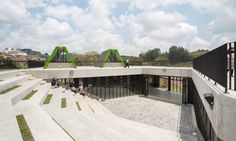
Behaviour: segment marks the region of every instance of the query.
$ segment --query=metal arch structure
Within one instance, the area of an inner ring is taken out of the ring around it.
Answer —
[[[97,60],[96,66],[99,67],[104,67],[105,63],[109,61],[110,59],[110,62],[121,62],[124,67],[125,65],[125,64],[118,50],[116,49],[110,49],[108,50],[107,50],[103,52],[102,52],[100,56]]]
[[[67,56],[70,62],[75,69],[76,67],[76,65],[72,57],[68,51],[66,47],[62,46],[56,46],[50,56],[48,57],[46,63],[45,61],[44,69],[48,68],[48,66],[55,57],[58,59],[59,55],[62,53],[64,53],[63,59],[64,63],[66,59],[64,58]]]

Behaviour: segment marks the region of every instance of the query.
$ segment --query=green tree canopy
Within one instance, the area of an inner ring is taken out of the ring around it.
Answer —
[[[191,55],[193,59],[202,55],[210,51],[208,50],[203,49],[199,49],[190,53],[192,54]]]
[[[142,53],[138,56],[141,57],[146,61],[152,61],[159,57],[160,53],[161,53],[159,48],[156,48],[152,50],[148,50],[147,52],[143,53]]]
[[[191,61],[192,58],[188,50],[182,47],[172,46],[169,50],[168,58],[170,62],[174,64],[178,63],[183,62]]]

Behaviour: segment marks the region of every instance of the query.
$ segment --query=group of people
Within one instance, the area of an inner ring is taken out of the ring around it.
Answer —
[[[73,92],[74,92],[75,95],[77,92],[78,91],[80,92],[78,93],[82,95],[85,96],[85,94],[83,86],[83,82],[80,82],[79,84],[79,88],[78,89],[76,88],[74,83],[72,82],[69,83],[69,89]],[[53,86],[56,88],[58,88],[60,86],[59,81],[54,78],[53,77],[51,84]],[[129,69],[129,59],[127,59],[125,63],[125,68],[128,67]]]
[[[76,88],[74,83],[72,82],[70,82],[69,85],[69,89],[73,92],[74,92],[75,95],[79,90],[79,94],[82,94],[80,95],[85,96],[85,94],[83,86],[83,82],[80,82],[79,85],[78,89]],[[54,78],[53,78],[51,82],[51,86],[55,86],[53,87],[58,88],[60,86],[59,81]]]
[[[76,94],[78,90],[80,95],[81,94],[83,96],[85,96],[85,94],[83,86],[83,82],[80,82],[79,84],[79,88],[78,89],[76,88],[74,83],[70,82],[69,87],[69,89],[73,92],[75,93],[73,94]]]
[[[58,88],[60,86],[59,81],[54,78],[53,79],[51,83],[51,86],[55,86],[53,87]]]

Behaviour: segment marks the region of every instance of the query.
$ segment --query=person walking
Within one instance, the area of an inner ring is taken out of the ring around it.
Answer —
[[[126,59],[125,68],[128,67],[129,69],[129,59]]]

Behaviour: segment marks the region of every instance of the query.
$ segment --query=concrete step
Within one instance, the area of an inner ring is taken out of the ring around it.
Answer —
[[[14,111],[13,108],[8,107],[8,109],[3,112],[1,107],[0,126],[0,140],[3,141],[23,141],[18,125],[15,114],[14,115]]]
[[[162,130],[159,131],[154,133],[155,132],[146,132],[146,131],[145,127],[143,130],[138,130],[134,129],[133,125],[128,122],[127,122],[124,124],[120,124],[121,120],[117,117],[112,116],[107,114],[101,113],[97,114],[91,114],[86,116],[90,116],[91,119],[89,120],[96,120],[96,121],[101,123],[105,125],[103,126],[107,126],[111,128],[117,132],[122,134],[127,141],[141,141],[146,140],[150,141],[163,140],[178,140],[178,137],[169,135],[170,134],[166,134],[166,132],[162,132]],[[100,116],[102,115],[107,115],[105,116]]]
[[[23,114],[30,129],[33,136],[36,141],[51,141],[55,140],[60,141],[73,141],[71,137],[52,119],[39,105],[29,105],[31,106],[25,105],[17,105],[15,109],[15,113],[16,115],[21,114]]]
[[[62,93],[63,89],[60,87],[58,88],[51,88],[48,93],[48,94],[52,94],[53,95],[51,100],[49,104],[45,105],[40,105],[47,108],[61,108],[61,103]]]
[[[91,120],[91,118],[86,117],[83,112],[71,113],[68,111],[58,111],[54,110],[50,115],[68,132],[71,136],[77,140],[84,141],[121,141],[125,140],[125,139],[122,134],[123,133],[119,133],[107,126],[100,122],[98,122],[95,120]]]
[[[131,138],[132,139],[138,140],[143,138],[144,137],[148,138],[148,140],[156,140],[172,138],[177,138],[181,140],[196,141],[198,140],[197,137],[178,133],[173,131],[160,128],[133,121],[117,117],[111,116],[107,114],[103,114],[99,113],[100,114],[90,115],[95,117],[93,118],[97,120],[98,120],[108,126],[112,127],[118,131],[120,132],[125,131],[126,131],[125,134],[129,134],[129,135]],[[138,137],[137,134],[142,135],[141,137]]]
[[[23,75],[21,76],[11,77],[7,79],[3,80],[5,81],[0,81],[0,91],[6,90],[7,89],[18,84],[28,80],[28,78],[32,75]]]
[[[25,75],[25,72],[18,72],[17,71],[16,76],[20,76]]]
[[[99,102],[95,99],[93,99],[89,97],[85,97],[84,99],[89,106],[93,111],[95,113],[106,113],[112,115],[116,116],[114,114]]]
[[[129,141],[144,140],[148,140],[153,141],[165,139],[168,140],[182,140],[186,139],[192,141],[190,140],[196,141],[191,138],[185,138],[183,139],[182,135],[175,132],[155,127],[150,126],[132,121],[122,119],[109,112],[105,112],[102,110],[108,110],[102,104],[97,101],[87,97],[83,98],[83,96],[78,95],[74,96],[70,91],[66,91],[63,93],[59,93],[64,90],[60,89],[54,89],[50,92],[54,93],[52,94],[57,93],[58,101],[57,100],[58,106],[54,106],[50,108],[44,107],[48,114],[56,120],[73,138],[84,141],[103,140],[125,140]],[[90,106],[96,112],[94,113],[83,110],[81,112],[77,112],[73,110],[75,106],[73,105],[77,99],[80,104],[82,110],[84,103],[87,107]],[[60,109],[60,101],[61,97],[66,97],[67,103],[68,108]],[[93,130],[96,129],[96,132]],[[74,98],[75,100],[71,99]]]
[[[76,94],[74,97],[75,101],[78,101],[82,112],[87,113],[94,113],[94,111],[93,110],[85,99],[84,97],[79,94]]]
[[[67,106],[66,110],[70,110],[75,112],[79,112],[79,111],[76,104],[76,100],[73,95],[75,94],[69,90],[65,90],[65,91],[66,92],[61,95],[66,98],[67,102]]]
[[[15,77],[18,72],[19,74],[20,70],[14,70],[12,71],[6,71],[0,72],[0,80],[4,80],[10,78],[11,77]]]
[[[40,105],[41,102],[42,104],[47,95],[50,89],[51,85],[52,84],[46,83],[45,84],[40,82],[40,85],[34,90],[38,90],[37,91],[29,100],[22,100],[15,105],[24,105],[29,104],[27,105],[33,104]]]
[[[16,119],[14,112],[13,106],[11,101],[10,99],[6,99],[3,97],[1,97],[0,100],[0,104],[2,107],[0,109],[0,140],[3,141],[11,141],[13,140],[22,141],[21,133],[20,132]]]
[[[8,99],[9,101],[9,98],[14,106],[17,102],[18,102],[24,97],[28,94],[38,86],[41,80],[42,79],[36,79],[32,80],[28,81],[30,80],[28,80],[25,82],[18,85],[22,85],[21,86],[3,95],[2,96],[3,99]]]

